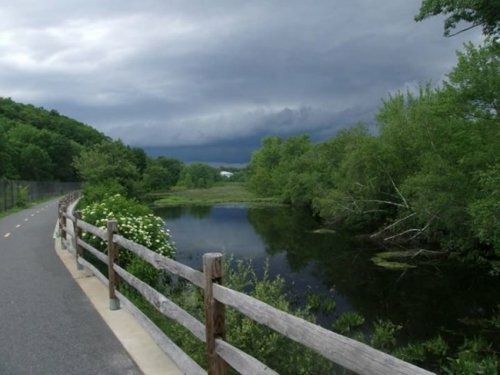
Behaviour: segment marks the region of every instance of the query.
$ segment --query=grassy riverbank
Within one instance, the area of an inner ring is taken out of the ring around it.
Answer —
[[[210,188],[201,188],[189,189],[178,187],[174,188],[170,191],[163,193],[158,193],[150,195],[154,201],[154,206],[159,207],[187,205],[203,205],[226,204],[234,204],[243,203],[250,206],[262,206],[277,205],[281,203],[278,198],[265,198],[259,197],[246,189],[243,183],[224,183],[226,184],[217,185]]]

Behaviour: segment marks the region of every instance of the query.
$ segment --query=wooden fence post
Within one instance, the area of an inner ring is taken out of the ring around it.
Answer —
[[[110,220],[107,222],[108,244],[107,242],[108,256],[108,269],[109,291],[109,302],[110,310],[117,310],[120,308],[120,304],[115,292],[117,284],[117,276],[113,267],[113,265],[117,258],[117,247],[113,241],[113,236],[117,231],[117,224],[116,220]]]
[[[62,203],[60,200],[58,203],[58,235],[60,238],[62,231],[61,233],[62,223]]]
[[[82,238],[82,229],[78,227],[78,221],[81,220],[81,212],[79,211],[75,211],[74,214],[74,218],[75,218],[73,223],[74,233],[74,242],[75,254],[76,264],[77,270],[83,270],[84,268],[78,261],[79,257],[83,257],[83,248],[78,244],[78,240]]]
[[[65,215],[67,211],[67,205],[65,201],[64,201],[61,207],[62,214],[61,221],[61,239],[62,249],[66,249],[66,244],[65,242],[67,238],[66,228],[67,220]]]
[[[208,253],[203,255],[203,269],[205,281],[204,296],[205,316],[206,338],[206,349],[208,360],[208,375],[227,375],[227,364],[215,351],[215,338],[225,338],[225,305],[219,302],[213,298],[213,291],[212,287],[213,283],[222,284],[223,272],[223,255],[220,253]]]

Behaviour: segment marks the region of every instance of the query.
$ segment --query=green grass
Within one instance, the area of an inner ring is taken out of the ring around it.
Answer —
[[[228,183],[221,185],[217,185],[210,188],[197,189],[175,188],[171,191],[160,194],[154,194],[155,198],[161,197],[160,199],[156,199],[154,203],[156,207],[176,206],[185,205],[204,205],[245,203],[250,206],[262,206],[279,205],[280,201],[276,198],[261,198],[248,191],[242,183]]]
[[[0,218],[6,217],[13,214],[34,206],[41,203],[48,201],[57,197],[58,196],[50,196],[52,197],[48,197],[36,200],[29,202],[27,206],[23,207],[14,207],[7,210],[3,211],[0,212]]]

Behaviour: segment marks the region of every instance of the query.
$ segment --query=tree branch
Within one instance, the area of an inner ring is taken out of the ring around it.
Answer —
[[[464,32],[472,29],[478,26],[484,25],[484,21],[483,23],[475,24],[472,25],[466,28],[452,34],[450,34],[444,35],[447,37],[452,37],[460,34]]]
[[[396,221],[388,226],[382,229],[378,232],[371,235],[370,237],[373,238],[378,236],[387,230],[394,227],[399,224],[399,223],[408,219],[416,215],[416,213],[414,212],[405,217]]]

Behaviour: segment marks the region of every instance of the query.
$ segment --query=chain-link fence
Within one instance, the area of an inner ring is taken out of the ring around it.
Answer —
[[[12,208],[21,203],[26,203],[43,198],[53,196],[62,195],[81,188],[81,183],[73,182],[43,181],[32,181],[12,180],[0,179],[0,212]]]

